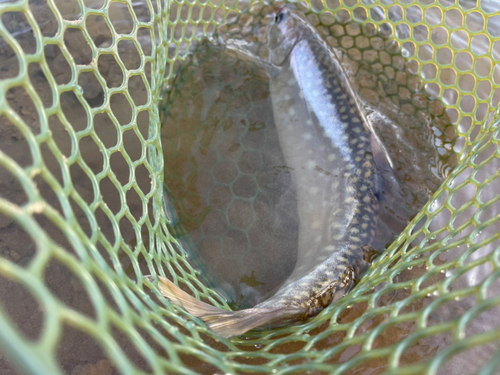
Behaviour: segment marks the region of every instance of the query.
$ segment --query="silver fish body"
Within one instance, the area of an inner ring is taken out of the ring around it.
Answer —
[[[282,288],[270,299],[257,306],[301,306],[307,308],[310,315],[345,294],[352,285],[354,279],[368,267],[366,258],[373,245],[372,240],[376,234],[376,225],[379,202],[376,196],[379,177],[373,155],[377,140],[367,127],[338,62],[332,52],[311,28],[293,13],[285,12],[277,15],[281,22],[270,30],[270,62],[279,68],[271,73],[270,86],[275,121],[287,166],[293,169],[298,198],[298,212],[300,220],[299,253],[295,269]]]
[[[234,336],[263,325],[279,325],[316,314],[329,304],[345,295],[368,266],[376,235],[377,215],[383,182],[375,159],[383,160],[385,156],[374,133],[370,131],[338,61],[314,29],[294,13],[281,8],[268,30],[270,56],[269,73],[273,111],[282,150],[288,167],[292,169],[297,191],[299,217],[300,221],[298,258],[294,271],[277,292],[270,298],[252,308],[238,311],[224,311],[201,302],[188,295],[164,278],[160,278],[160,291],[168,298],[203,320],[217,334],[224,337]],[[382,164],[385,169],[391,169],[386,159]]]

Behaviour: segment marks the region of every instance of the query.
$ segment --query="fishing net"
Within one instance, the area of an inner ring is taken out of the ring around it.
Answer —
[[[224,309],[229,305],[202,280],[169,230],[163,203],[163,160],[159,103],[178,66],[203,37],[214,33],[218,25],[226,24],[229,31],[264,18],[273,8],[260,2],[221,0],[206,2],[53,1],[6,1],[0,4],[0,293],[0,368],[3,373],[55,374],[216,373],[388,373],[407,374],[438,373],[495,373],[499,364],[500,244],[499,124],[493,116],[500,100],[500,20],[498,1],[430,0],[325,0],[299,4],[311,23],[338,39],[351,58],[378,63],[389,79],[397,77],[412,90],[395,87],[391,95],[401,99],[402,109],[411,112],[430,105],[429,111],[446,117],[453,128],[453,152],[446,178],[419,213],[374,264],[352,292],[314,318],[293,326],[258,332],[227,340],[216,337],[201,322],[166,301],[143,275],[167,275],[192,294]],[[421,78],[422,86],[408,84],[412,74]]]

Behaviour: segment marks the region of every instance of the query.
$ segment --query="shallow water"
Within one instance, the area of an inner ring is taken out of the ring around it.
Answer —
[[[59,342],[57,358],[66,373],[74,375],[93,373],[116,373],[115,365],[108,359],[101,346],[84,333],[65,325]],[[25,289],[5,278],[0,278],[0,285],[2,306],[20,330],[29,338],[38,337],[43,327],[43,313],[36,302]],[[73,274],[60,264],[54,262],[48,269],[47,285],[62,302],[83,312],[91,305],[83,287]],[[26,265],[34,255],[34,245],[19,226],[0,215],[0,255],[21,266]],[[495,344],[474,348],[455,357],[439,371],[444,374],[455,373],[472,374],[499,349]],[[25,152],[26,141],[13,125],[1,121],[0,149],[25,167],[32,161]],[[410,348],[404,358],[406,364],[433,356],[456,339],[447,334],[423,339]],[[473,297],[447,304],[431,315],[433,322],[445,321],[462,314],[476,304]],[[19,203],[25,198],[22,188],[9,174],[0,170],[0,196]],[[493,327],[498,327],[498,308],[487,311],[471,322],[467,335],[484,332]],[[86,162],[95,170],[102,168],[102,157],[90,139],[86,137],[80,141],[79,146]],[[30,109],[21,92],[9,93],[14,111],[22,114],[33,129],[37,126],[35,113]],[[379,339],[380,348],[403,340],[416,324],[400,324]],[[470,270],[453,288],[457,289],[478,283],[491,271],[487,263]],[[107,147],[112,147],[116,141],[116,130],[105,117],[97,122],[98,134]],[[66,136],[60,124],[54,122],[51,126],[56,143],[67,156],[71,153],[72,142]],[[92,190],[83,171],[75,167],[71,174],[78,185],[79,192],[87,199],[91,199]],[[78,114],[79,103],[65,97],[66,112],[75,126],[85,126],[86,119]],[[114,331],[113,336],[118,340],[127,356],[137,363],[144,360],[127,338]],[[183,360],[186,366],[201,373],[212,374],[218,370],[200,360],[185,356]],[[43,86],[44,79],[37,68],[30,71],[32,81],[44,102],[50,100],[51,95]],[[356,369],[355,373],[380,373],[387,366],[374,360]],[[59,53],[49,51],[48,60],[61,71],[58,77],[67,79],[64,62]],[[13,364],[5,354],[0,352],[0,374],[18,374]],[[64,241],[64,237],[39,216],[39,225],[46,230],[54,240],[70,248]],[[366,306],[355,306],[341,315],[342,322],[351,321],[366,312]],[[317,349],[332,348],[342,342],[342,335],[330,335],[317,344]],[[128,178],[129,170],[123,160],[116,158],[113,170],[119,180]],[[51,206],[59,207],[56,196],[48,196],[52,191],[41,179],[37,179],[38,187]],[[327,360],[338,363],[344,362],[356,354],[360,347],[352,347]],[[274,352],[291,353],[300,351],[303,343],[288,343],[273,348]],[[381,297],[380,304],[388,305],[405,297],[404,292],[399,290]],[[113,199],[114,189],[111,183],[100,188],[106,196],[106,202],[112,206],[118,203]],[[90,83],[85,91],[86,100],[98,100],[102,93]],[[143,167],[137,177],[142,189],[147,190],[150,183],[147,170]],[[462,188],[455,196],[457,207],[469,200],[471,191]],[[5,63],[4,67],[17,67],[13,57],[2,47],[1,61]],[[414,278],[425,273],[425,267],[414,267],[400,277]],[[408,307],[414,311],[420,310],[433,302],[435,296],[430,296],[421,303],[417,302]],[[103,234],[113,236],[113,227],[101,215],[100,224]],[[141,151],[133,137],[123,142],[131,154]],[[105,25],[97,24],[93,29],[102,42],[106,43]],[[102,74],[112,83],[121,80],[116,71],[112,69]],[[484,169],[484,175],[492,175],[499,167],[498,158]],[[58,164],[49,154],[42,155],[50,170],[57,170]],[[36,15],[44,15],[47,7],[38,5],[38,1],[30,2]],[[128,227],[121,231],[125,242],[134,244],[134,237]],[[384,317],[369,318],[363,329],[374,328]],[[495,250],[494,243],[472,255],[476,260],[484,254]],[[147,135],[148,117],[139,119],[138,127]],[[42,25],[44,32],[55,32],[56,28],[53,22],[48,21]],[[486,191],[493,197],[500,188],[495,180]],[[260,286],[259,281],[251,274],[243,280],[248,284]],[[442,256],[443,261],[453,259],[466,250],[458,249],[455,253]],[[85,229],[85,215],[74,206],[77,218]],[[499,285],[497,281],[488,292],[490,296],[499,296]],[[16,35],[27,46],[31,41],[29,33]],[[141,211],[141,202],[137,201],[129,207],[134,214]],[[226,351],[227,347],[207,339],[210,345],[218,350]],[[449,219],[444,215],[432,224],[438,227],[446,223]],[[497,216],[500,212],[497,205],[487,212],[490,218]],[[69,20],[76,17],[78,7],[71,10],[68,6]],[[488,232],[500,231],[499,226],[489,226]],[[142,86],[134,91],[139,95],[146,95]],[[436,180],[431,176],[429,185],[432,190]],[[113,299],[102,289],[111,306]],[[263,363],[260,359],[248,359],[248,362]],[[132,267],[125,263],[124,268],[130,268],[129,275],[133,275]],[[281,180],[285,185],[284,173],[280,172]],[[436,136],[437,132],[429,131],[430,137]],[[12,74],[7,68],[2,74]],[[324,327],[319,327],[313,334],[321,331]],[[390,152],[398,149],[388,146]],[[262,347],[256,344],[255,352]],[[388,145],[385,135],[380,135]],[[134,2],[135,10],[140,2]],[[464,235],[471,231],[466,228]],[[59,7],[63,2],[56,1]],[[246,345],[243,350],[250,351]],[[464,123],[461,127],[471,126]]]
[[[294,171],[287,167],[282,155],[273,118],[268,78],[259,64],[224,45],[232,45],[237,37],[220,36],[221,46],[205,42],[177,73],[165,103],[162,133],[165,162],[165,183],[174,218],[172,227],[196,266],[211,285],[239,308],[253,306],[273,293],[292,271],[296,261],[299,218],[296,209],[297,200],[293,180]],[[369,63],[361,64],[349,57],[342,46],[349,45],[344,36],[329,39],[330,45],[334,46],[360,97],[366,114],[390,155],[403,196],[396,198],[386,191],[378,232],[377,250],[381,251],[388,245],[386,241],[400,232],[436,189],[449,169],[452,132],[440,103],[427,96],[420,80],[409,72],[399,51],[372,30],[362,30],[367,43],[378,48],[363,53],[375,52]],[[247,50],[255,53],[257,48],[265,48],[262,43],[249,43]],[[250,35],[262,37],[261,25],[256,25]],[[347,28],[348,33],[356,32]]]
[[[296,213],[296,196],[289,169],[285,164],[274,125],[267,76],[254,63],[241,61],[219,48],[205,43],[175,80],[165,108],[166,118],[162,130],[165,165],[165,185],[180,222],[172,224],[173,232],[182,239],[186,249],[196,261],[196,266],[205,271],[205,276],[239,307],[255,305],[291,273],[294,267],[297,249],[298,220]]]

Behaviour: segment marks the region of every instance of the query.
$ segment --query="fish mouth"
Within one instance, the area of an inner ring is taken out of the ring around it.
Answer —
[[[288,6],[283,6],[275,9],[275,14],[278,14],[283,11],[286,11],[287,17],[291,17],[295,20],[293,26],[286,26],[285,29],[281,29],[277,24],[268,25],[268,34],[267,38],[269,51],[271,52],[281,48],[283,52],[287,51],[279,56],[279,61],[271,61],[272,65],[281,66],[286,61],[301,38],[303,31],[301,25],[301,21],[294,13],[290,11]],[[278,29],[281,36],[272,35],[275,33],[274,26]],[[282,49],[283,45],[286,47]]]
[[[275,13],[278,14],[284,10],[285,8],[286,10],[286,6],[284,5],[275,9]]]

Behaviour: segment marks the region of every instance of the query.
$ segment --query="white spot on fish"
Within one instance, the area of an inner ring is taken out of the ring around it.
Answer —
[[[290,115],[293,116],[295,115],[295,109],[294,107],[290,107],[288,112],[289,112]]]
[[[335,160],[336,159],[336,155],[332,153],[333,154],[329,154],[327,158],[328,162],[329,160],[330,162]]]
[[[319,229],[321,226],[321,222],[319,221],[313,221],[311,225],[311,229]]]
[[[312,187],[309,189],[309,193],[312,195],[316,195],[319,191],[319,188],[317,187]]]

